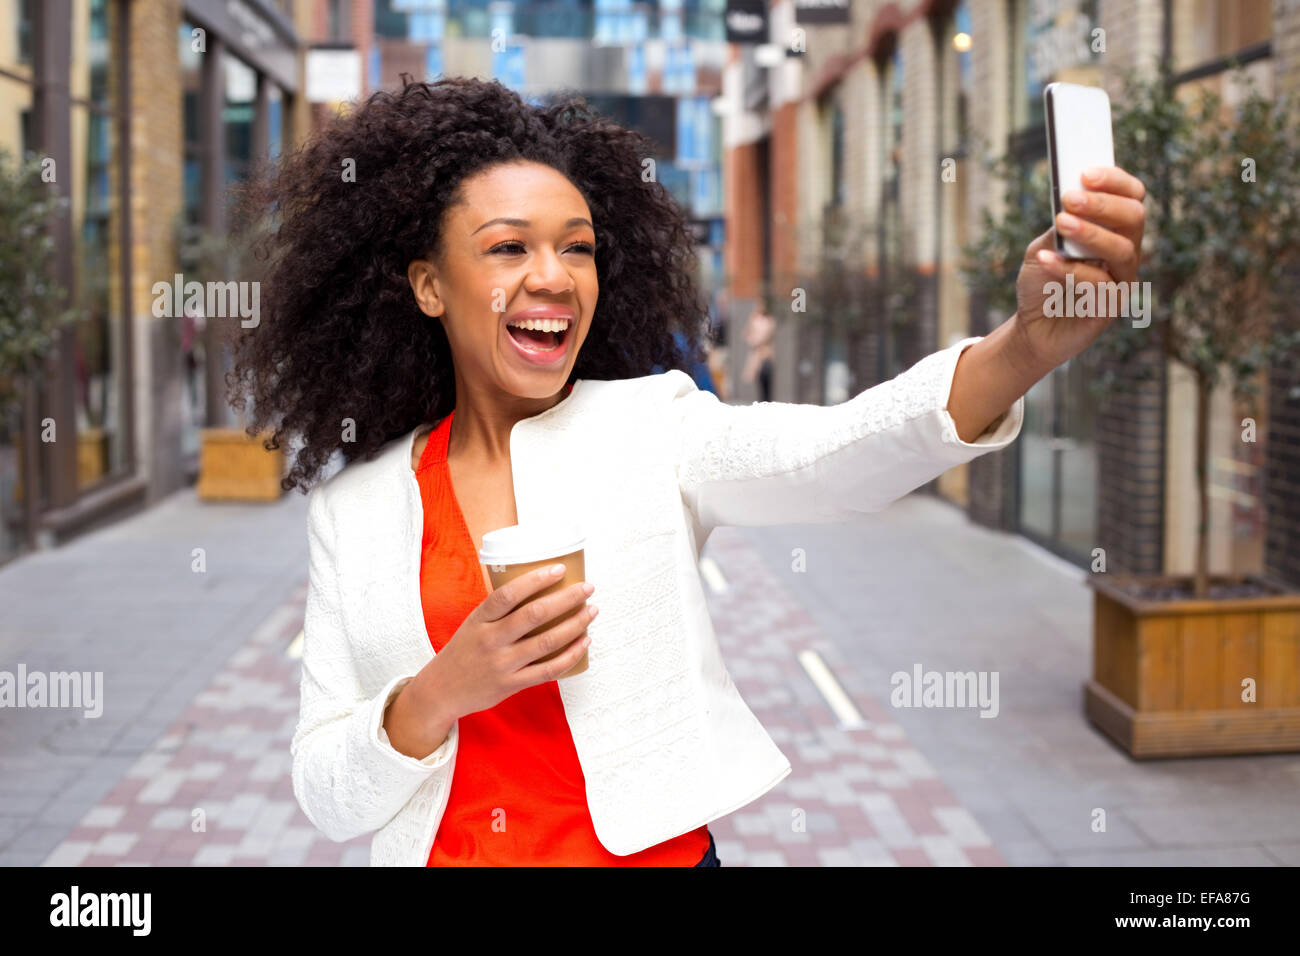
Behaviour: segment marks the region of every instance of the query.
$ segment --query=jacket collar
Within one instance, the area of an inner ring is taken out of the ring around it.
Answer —
[[[423,432],[431,431],[437,424],[421,423],[405,435],[391,441],[388,450],[380,452],[384,462],[384,470],[401,473],[403,469],[413,477],[415,471],[409,466],[416,438]],[[558,423],[572,416],[576,410],[576,400],[585,383],[584,379],[576,379],[568,396],[553,406],[537,414],[516,422],[511,431],[511,447],[513,452],[514,430],[526,422],[530,425],[553,419]]]

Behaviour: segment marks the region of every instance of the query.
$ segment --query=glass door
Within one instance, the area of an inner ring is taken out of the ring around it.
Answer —
[[[1096,541],[1095,526],[1097,507],[1097,456],[1095,436],[1095,400],[1088,387],[1097,374],[1097,350],[1095,346],[1058,367],[1032,387],[1025,397],[1025,416],[1020,437],[1014,444],[1017,449],[1016,499],[1017,531],[1080,566],[1088,564]],[[1039,130],[1031,128],[1015,138],[1014,149],[1025,178],[1046,173],[1045,141]],[[1044,211],[1043,221],[1050,221],[1050,208]]]

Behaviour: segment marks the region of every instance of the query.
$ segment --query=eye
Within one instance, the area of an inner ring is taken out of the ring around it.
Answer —
[[[513,240],[497,244],[488,250],[491,255],[500,252],[506,254],[516,254],[523,249],[523,243],[517,240]],[[591,243],[583,242],[578,242],[569,247],[570,250],[577,250],[589,255],[594,253],[594,247]]]

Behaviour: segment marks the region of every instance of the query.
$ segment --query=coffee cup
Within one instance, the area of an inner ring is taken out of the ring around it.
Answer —
[[[584,555],[585,537],[578,527],[567,522],[547,521],[510,526],[485,533],[479,555],[481,563],[486,564],[494,590],[515,578],[551,564],[562,563],[567,570],[559,580],[537,592],[519,606],[584,581],[585,577]],[[535,636],[585,610],[585,602],[572,610],[529,631],[520,640]],[[562,679],[586,672],[588,656],[585,649],[578,662],[557,679]],[[551,659],[569,649],[571,643],[537,659],[534,663]]]

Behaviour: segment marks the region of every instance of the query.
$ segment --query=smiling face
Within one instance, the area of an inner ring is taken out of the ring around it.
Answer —
[[[443,225],[441,251],[437,258],[414,260],[407,271],[420,310],[442,322],[451,348],[458,387],[530,399],[555,397],[567,380],[590,326],[598,295],[594,229],[588,205],[576,187],[555,169],[528,161],[493,167],[463,181],[461,203],[448,209]]]

